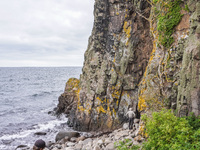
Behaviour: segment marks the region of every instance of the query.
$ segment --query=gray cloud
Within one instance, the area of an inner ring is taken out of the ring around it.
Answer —
[[[83,64],[84,53],[87,47],[89,35],[91,34],[93,23],[93,10],[94,0],[47,0],[8,0],[4,1],[0,1],[0,66],[75,66],[79,66]]]

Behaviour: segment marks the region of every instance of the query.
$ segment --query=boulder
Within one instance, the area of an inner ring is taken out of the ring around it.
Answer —
[[[14,150],[19,150],[28,149],[30,148],[26,145],[21,145],[17,146],[18,147]]]
[[[134,123],[139,123],[140,121],[140,119],[134,119]]]
[[[73,137],[79,137],[80,135],[80,133],[73,131],[75,132],[61,131],[59,132],[58,133],[56,136],[55,140],[56,142],[66,137],[72,138]]]
[[[72,142],[76,142],[77,140],[77,138],[75,137],[73,137],[69,140]]]
[[[106,146],[106,150],[114,150],[115,148],[114,143],[111,143]]]
[[[76,141],[77,142],[85,140],[87,138],[85,136],[81,136],[77,138]]]
[[[46,135],[48,133],[44,132],[38,132],[34,133],[34,135]]]
[[[93,150],[101,150],[101,149],[98,145],[94,147]]]
[[[74,150],[74,148],[70,147],[68,147],[63,150]]]
[[[135,127],[136,129],[139,128],[139,124],[137,123],[135,123]]]
[[[124,123],[123,126],[124,131],[125,130],[128,129],[129,125],[128,123]]]
[[[77,150],[81,150],[83,146],[84,145],[79,143],[77,144],[76,144],[74,148]]]
[[[75,145],[76,144],[72,142],[68,142],[66,145],[67,147],[71,147]]]
[[[83,145],[85,145],[92,142],[92,139],[90,138],[88,138],[83,141]]]

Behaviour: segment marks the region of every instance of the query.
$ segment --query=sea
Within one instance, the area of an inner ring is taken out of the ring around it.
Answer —
[[[54,142],[56,134],[61,130],[73,130],[67,126],[67,119],[65,115],[58,117],[51,113],[58,104],[58,98],[64,91],[65,85],[68,79],[72,77],[79,78],[81,71],[81,67],[0,67],[0,150],[12,150],[16,149],[20,145],[26,145],[31,147],[37,139],[42,139],[47,142],[51,141]],[[43,132],[47,135],[36,135],[37,132]]]

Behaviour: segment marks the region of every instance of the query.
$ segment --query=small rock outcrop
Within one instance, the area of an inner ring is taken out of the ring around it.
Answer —
[[[75,111],[77,102],[78,101],[77,94],[76,94],[78,90],[79,86],[79,80],[75,78],[70,78],[66,84],[65,89],[63,94],[61,94],[59,98],[58,97],[59,102],[57,107],[56,110],[55,109],[57,115],[61,114],[62,113],[69,115],[71,111]]]

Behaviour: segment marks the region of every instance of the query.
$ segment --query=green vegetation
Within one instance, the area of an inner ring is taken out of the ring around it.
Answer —
[[[183,15],[180,13],[181,9],[180,4],[181,4],[181,0],[158,0],[153,0],[155,7],[159,8],[160,12],[159,10],[159,15],[157,15],[157,30],[159,35],[159,41],[164,47],[169,48],[172,44],[174,41],[174,37],[173,39],[172,35],[174,31],[174,28],[180,21]],[[157,8],[156,10],[155,8],[156,12],[155,11],[156,15],[158,12]]]
[[[132,144],[131,140],[127,139],[126,140],[115,143],[117,150],[136,150],[140,149],[145,150],[189,150],[187,149],[193,150],[200,149],[200,117],[196,117],[194,114],[190,114],[190,116],[180,118],[175,116],[170,110],[163,109],[162,111],[158,112],[153,112],[151,117],[147,117],[147,115],[143,115],[142,118],[145,124],[145,131],[148,135],[148,139],[144,142],[141,148],[139,146],[133,145]]]
[[[184,150],[190,149],[191,150],[200,149],[200,118],[193,115],[192,115],[188,117],[181,118],[174,116],[171,112],[171,110],[163,110],[160,112],[154,112],[151,117],[148,118],[146,115],[142,115],[142,119],[145,123],[146,127],[146,131],[149,137],[147,141],[143,144],[143,149],[148,150],[158,149],[161,150],[175,150],[179,149]]]
[[[115,143],[115,148],[116,146],[117,150],[138,150],[140,147],[141,146],[133,145],[131,140],[129,139],[125,139],[124,141],[120,141],[117,143]]]
[[[190,11],[188,5],[185,5],[185,6],[184,10],[188,12]]]

